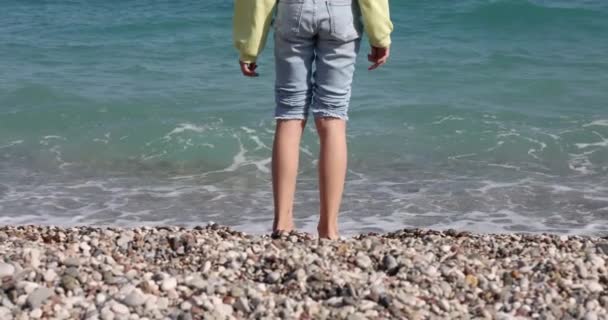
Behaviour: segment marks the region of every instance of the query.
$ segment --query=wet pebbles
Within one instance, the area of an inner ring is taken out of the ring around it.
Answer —
[[[62,228],[47,226],[0,226],[0,319],[263,319],[378,319],[397,318],[420,319],[529,319],[608,319],[608,239],[577,236],[507,234],[503,235],[483,235],[449,230],[444,232],[411,229],[380,235],[370,234],[339,241],[320,241],[307,234],[291,233],[276,239],[266,236],[251,236],[216,224],[190,229],[175,227],[144,227],[133,229],[87,227]]]

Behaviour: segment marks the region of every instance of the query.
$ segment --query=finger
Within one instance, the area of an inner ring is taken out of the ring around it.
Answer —
[[[253,63],[249,64],[249,69],[252,74],[253,77],[257,77],[259,74],[256,72],[254,71],[257,69],[258,65],[256,63]]]
[[[383,57],[385,58],[378,59],[378,60],[374,62],[374,64],[367,69],[370,70],[370,71],[376,69],[381,66],[385,64],[387,61],[388,57]]]
[[[385,59],[381,59],[379,60],[375,63],[374,64],[372,67],[374,67],[370,70],[372,70],[376,69],[385,64],[387,60]]]
[[[240,65],[242,74],[245,76],[249,76],[250,72],[249,67],[245,64],[241,63]]]
[[[254,77],[258,75],[254,70],[257,66],[255,64],[241,63],[241,70],[244,76],[250,77]]]
[[[248,77],[252,77],[256,76],[256,73],[252,71],[247,68],[244,70],[243,71],[243,75],[247,76]]]

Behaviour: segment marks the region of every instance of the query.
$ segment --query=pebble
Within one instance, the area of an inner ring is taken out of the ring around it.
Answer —
[[[66,290],[74,290],[77,288],[79,288],[79,281],[74,277],[70,275],[65,275],[61,277],[61,283],[62,287]]]
[[[116,302],[112,305],[111,310],[115,313],[121,315],[125,315],[130,313],[129,308],[123,304]]]
[[[67,257],[63,262],[63,264],[67,267],[78,267],[80,264],[80,259],[76,257]]]
[[[125,235],[120,237],[116,240],[116,243],[121,249],[126,250],[128,249],[128,246],[132,239],[131,237]]]
[[[39,250],[35,248],[25,248],[24,251],[25,256],[28,261],[30,266],[36,269],[40,266],[40,250]]]
[[[372,261],[370,257],[364,254],[361,254],[357,256],[356,261],[357,266],[362,269],[365,270],[371,267],[372,263]]]
[[[29,316],[34,319],[40,319],[43,313],[41,309],[40,308],[36,308],[31,311],[30,310]]]
[[[39,287],[36,289],[31,293],[27,296],[27,303],[30,308],[34,309],[40,307],[47,299],[53,295],[53,290],[49,288],[43,287]]]
[[[206,288],[207,284],[207,280],[206,282],[202,277],[198,276],[195,276],[193,277],[187,281],[187,285],[192,288],[198,289],[202,289]]]
[[[163,279],[161,285],[161,289],[164,291],[169,291],[175,289],[177,286],[177,281],[176,279],[172,277],[167,277],[169,278]]]
[[[14,274],[15,270],[14,266],[10,264],[6,263],[0,263],[0,278],[6,277],[7,276],[11,276]]]
[[[268,283],[276,283],[280,278],[280,274],[276,272],[271,272],[267,274],[266,281]]]
[[[122,302],[126,305],[129,306],[134,307],[142,305],[146,302],[147,299],[143,293],[138,289],[134,289],[124,298]]]
[[[190,302],[186,301],[185,301],[180,304],[180,309],[186,311],[192,309],[192,304]]]
[[[105,302],[107,298],[105,294],[103,293],[98,293],[95,298],[95,301],[97,305],[103,305]]]
[[[448,311],[450,310],[450,306],[449,302],[445,299],[441,299],[440,301],[439,299],[439,305],[441,308],[442,309],[447,312]]]
[[[156,306],[159,308],[157,309],[162,309],[160,310],[167,309],[169,306],[169,300],[165,297],[160,297],[162,298],[158,298]]]
[[[18,284],[18,287],[22,288],[25,293],[25,294],[29,294],[35,290],[35,289],[40,286],[36,283],[28,281],[23,281]]]
[[[238,310],[246,314],[252,311],[251,310],[247,298],[243,297],[240,297],[236,299],[234,305],[234,309]]]
[[[192,314],[189,312],[185,312],[180,314],[179,313],[177,320],[192,320],[193,318]]]
[[[91,250],[91,247],[85,242],[81,242],[83,243],[80,243],[79,247],[82,251],[87,252]]]
[[[466,283],[470,286],[473,287],[477,287],[479,282],[477,277],[474,276],[470,274],[465,277],[465,279]]]
[[[6,253],[0,261],[0,319],[108,319],[115,320],[271,318],[340,319],[391,319],[546,318],[604,319],[608,313],[608,298],[604,281],[608,273],[602,246],[604,239],[584,236],[570,236],[505,234],[497,235],[415,229],[404,229],[382,235],[362,235],[338,241],[314,241],[309,235],[294,233],[280,239],[244,234],[220,225],[190,229],[179,227],[104,228],[94,227],[0,226],[0,234],[7,241],[0,241],[0,252]],[[555,283],[556,287],[547,288],[546,283]]]
[[[366,320],[367,318],[366,316],[360,313],[352,313],[348,315],[347,320]]]
[[[47,269],[44,274],[44,280],[47,282],[52,282],[57,278],[57,274],[54,269]]]
[[[7,319],[12,316],[10,315],[12,314],[10,309],[4,306],[0,306],[0,319]]]
[[[586,320],[598,320],[598,316],[597,313],[593,312],[594,311],[590,311],[585,314],[583,319]]]
[[[105,306],[101,311],[100,315],[102,320],[112,320],[116,317],[109,306]]]
[[[587,289],[591,292],[601,292],[606,290],[601,284],[595,281],[589,281],[586,286]]]
[[[382,261],[383,261],[383,266],[385,270],[391,270],[397,267],[398,265],[398,264],[395,258],[391,255],[385,255]]]
[[[237,286],[235,286],[231,288],[230,293],[231,296],[236,298],[240,297],[244,295],[244,290],[241,288]]]

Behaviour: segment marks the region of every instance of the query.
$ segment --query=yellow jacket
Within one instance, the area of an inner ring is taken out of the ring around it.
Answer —
[[[250,63],[255,61],[262,50],[265,44],[275,5],[278,0],[235,0],[233,24],[233,35],[234,45],[240,53],[240,61]],[[361,11],[366,32],[372,46],[384,48],[390,46],[391,41],[390,37],[393,27],[390,19],[389,6],[388,0],[358,0]]]

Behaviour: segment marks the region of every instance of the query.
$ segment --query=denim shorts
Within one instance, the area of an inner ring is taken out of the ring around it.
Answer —
[[[275,91],[276,106],[275,111],[275,119],[307,119],[310,108],[315,117],[330,117],[348,120],[348,110],[351,94],[351,86],[363,28],[357,0],[279,0],[274,25],[276,74]]]

